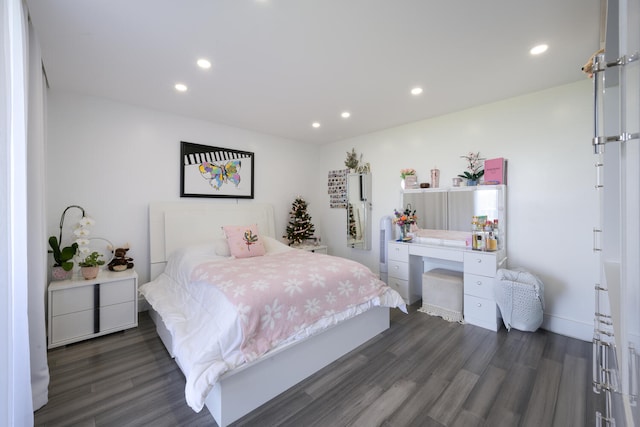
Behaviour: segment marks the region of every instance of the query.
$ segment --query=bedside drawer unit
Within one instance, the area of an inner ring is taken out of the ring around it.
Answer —
[[[106,270],[100,272],[97,278],[92,280],[74,279],[50,283],[48,290],[48,349],[137,326],[137,274],[132,270],[121,272],[111,272]]]
[[[63,289],[52,293],[52,299],[51,306],[55,316],[87,310],[94,309],[94,304],[95,284],[90,286],[80,286],[73,288]],[[99,297],[101,306],[133,301],[136,291],[134,278],[110,283],[109,285],[100,287],[100,293]]]
[[[464,253],[464,272],[483,276],[494,277],[496,273],[496,258],[495,254],[490,254],[470,251]]]
[[[401,244],[388,242],[388,259],[397,261],[408,262],[409,258],[409,246],[406,244]]]
[[[464,273],[464,293],[470,295],[476,296],[482,298],[492,300],[494,299],[493,290],[493,284],[494,278],[492,277],[482,276],[468,273]]]
[[[96,333],[102,333],[104,334],[121,330],[123,325],[130,325],[136,322],[133,313],[133,300],[126,303],[102,307],[97,310],[87,310],[53,317],[51,330],[52,334],[49,340],[53,343],[58,343],[70,340],[73,342],[78,341],[80,337],[92,338]],[[94,328],[94,315],[99,315],[98,332]]]
[[[304,244],[306,245],[303,245],[297,246],[297,248],[303,250],[314,253],[327,254],[328,254],[328,247],[325,245]]]
[[[406,262],[401,262],[393,260],[389,260],[389,268],[388,273],[389,277],[391,277],[403,280],[409,280],[409,264]]]

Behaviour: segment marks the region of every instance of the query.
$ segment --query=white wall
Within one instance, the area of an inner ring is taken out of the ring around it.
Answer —
[[[331,254],[357,259],[378,272],[379,240],[376,228],[380,218],[399,208],[399,169],[409,167],[417,169],[419,181],[428,181],[429,170],[436,166],[441,170],[441,186],[445,186],[467,166],[461,156],[470,151],[480,151],[483,158],[504,157],[509,161],[508,192],[508,254],[510,267],[524,267],[538,274],[546,285],[545,327],[555,332],[588,340],[592,337],[594,261],[592,250],[592,229],[595,224],[594,158],[591,154],[592,82],[580,82],[319,147],[306,145],[243,130],[99,99],[52,91],[49,96],[48,201],[48,231],[56,235],[61,211],[70,204],[80,204],[96,219],[95,234],[108,238],[117,246],[129,242],[143,283],[148,280],[148,231],[147,206],[150,201],[179,199],[179,144],[180,140],[256,152],[255,201],[272,203],[276,210],[277,231],[284,232],[291,203],[298,193],[307,199],[317,232],[329,246]],[[373,175],[373,251],[346,249],[346,211],[328,208],[327,175],[328,170],[344,168],[345,153],[353,147],[371,164]],[[211,203],[234,203],[230,200],[211,199]]]
[[[419,182],[429,182],[430,170],[436,165],[441,171],[440,186],[449,186],[453,177],[465,170],[466,162],[459,157],[471,151],[479,151],[484,158],[505,157],[508,161],[508,249],[509,267],[524,267],[539,275],[545,284],[546,310],[544,328],[590,341],[592,333],[594,269],[594,258],[592,250],[592,232],[596,216],[594,158],[591,154],[592,104],[592,81],[586,80],[580,82],[374,133],[336,143],[323,147],[321,166],[324,182],[328,170],[342,168],[348,151],[353,147],[371,164],[373,176],[373,251],[361,251],[347,248],[345,244],[346,210],[329,209],[327,195],[322,206],[320,225],[324,231],[323,240],[330,245],[333,254],[357,259],[378,271],[379,234],[375,231],[381,216],[393,214],[393,208],[401,208],[399,201],[400,169],[410,167],[417,169]]]
[[[109,239],[116,247],[129,242],[132,247],[128,254],[133,257],[142,284],[149,280],[148,208],[149,202],[180,200],[180,141],[251,151],[255,153],[254,190],[255,202],[271,203],[275,208],[276,232],[284,234],[290,205],[298,194],[306,198],[310,194],[313,180],[319,173],[317,162],[319,148],[275,137],[114,102],[105,99],[82,96],[51,90],[48,99],[47,202],[48,208],[47,229],[50,235],[58,235],[60,216],[65,208],[72,204],[81,205],[97,222],[92,229],[93,235]],[[64,224],[77,221],[79,210],[70,210]],[[212,203],[237,203],[234,199],[200,199]],[[310,202],[309,213],[315,218],[317,206]],[[65,244],[70,243],[69,234],[64,235]],[[238,203],[250,203],[250,199],[241,199]]]

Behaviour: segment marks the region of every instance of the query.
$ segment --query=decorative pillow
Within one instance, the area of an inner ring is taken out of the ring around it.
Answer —
[[[256,223],[248,226],[224,226],[223,229],[227,239],[231,255],[237,258],[243,258],[261,256],[265,254],[265,248],[261,239],[258,234],[258,229]]]
[[[228,243],[226,239],[227,238],[217,238],[213,240],[216,255],[218,256],[225,257],[230,257],[231,255]]]

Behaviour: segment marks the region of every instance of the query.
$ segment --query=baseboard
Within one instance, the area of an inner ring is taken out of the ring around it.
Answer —
[[[594,327],[592,323],[587,323],[581,322],[571,319],[563,318],[558,316],[550,315],[545,313],[543,321],[542,328],[551,332],[578,339],[589,342],[593,340]]]

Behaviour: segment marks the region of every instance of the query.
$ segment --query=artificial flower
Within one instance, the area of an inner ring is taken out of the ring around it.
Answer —
[[[84,227],[91,226],[95,225],[95,221],[93,218],[89,217],[82,217],[79,222],[80,227]]]
[[[393,223],[402,226],[408,224],[408,225],[415,224],[417,220],[416,210],[411,211],[408,207],[403,212],[399,212],[395,209],[394,212],[395,218],[393,219]]]
[[[479,152],[476,153],[470,152],[465,156],[460,156],[468,161],[467,171],[457,176],[464,179],[476,181],[484,175],[484,170],[481,170],[483,163],[483,159],[480,158]]]
[[[401,178],[404,179],[408,176],[412,176],[417,174],[416,173],[415,169],[409,168],[405,168],[407,169],[401,169]]]
[[[90,235],[91,233],[89,229],[85,227],[77,227],[73,232],[76,237],[85,237]]]

